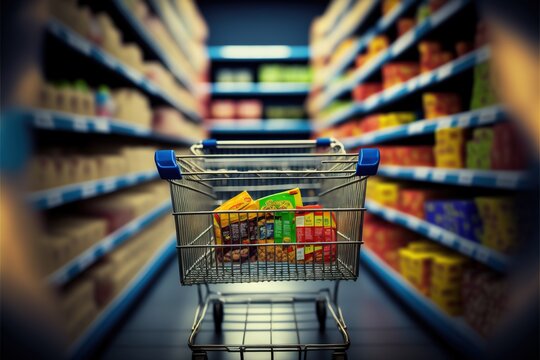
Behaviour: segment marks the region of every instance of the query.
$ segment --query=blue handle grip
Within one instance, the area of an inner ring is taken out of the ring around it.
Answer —
[[[316,145],[319,147],[329,147],[331,144],[332,139],[330,138],[317,138],[316,141]]]
[[[202,144],[203,148],[217,148],[217,140],[215,139],[206,139],[202,141]]]
[[[176,160],[175,152],[172,150],[158,150],[155,154],[155,161],[158,172],[161,178],[166,180],[181,179],[182,177],[181,172]]]
[[[356,175],[359,176],[376,175],[378,168],[380,160],[380,153],[378,149],[370,148],[365,148],[360,150],[358,161],[356,169]]]

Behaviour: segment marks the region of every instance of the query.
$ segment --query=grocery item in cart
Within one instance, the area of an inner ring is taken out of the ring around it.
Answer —
[[[249,243],[247,226],[248,227],[249,221],[246,221],[248,217],[246,213],[241,214],[235,213],[220,213],[220,211],[230,211],[241,210],[245,208],[254,201],[246,190],[233,197],[214,210],[215,211],[213,223],[214,223],[214,232],[217,245],[221,245]],[[239,247],[237,248],[217,248],[216,251],[217,260],[221,262],[240,261],[244,261],[248,259],[249,247]],[[252,220],[254,225],[254,218]]]
[[[277,244],[288,243],[296,243],[295,212],[278,212],[274,213],[268,212],[261,214],[262,216],[258,219],[259,237],[258,239],[259,243],[273,243]],[[303,206],[300,188],[290,190],[270,195],[257,200],[258,207],[262,210],[273,210],[294,209],[298,206]],[[277,245],[275,246],[262,246],[258,247],[258,261],[288,261],[287,251],[283,251],[283,245]]]
[[[336,241],[336,224],[335,213],[327,211],[322,211],[322,206],[318,205],[297,207],[297,210],[307,210],[303,212],[296,213],[296,234],[297,244],[315,242],[327,242],[331,243]],[[314,262],[319,263],[335,261],[336,251],[336,244],[332,245],[303,245],[291,246],[289,249],[289,262],[296,263],[310,263]]]

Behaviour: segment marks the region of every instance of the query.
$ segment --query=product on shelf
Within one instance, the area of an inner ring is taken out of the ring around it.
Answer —
[[[377,35],[372,38],[368,44],[366,54],[359,54],[356,59],[356,67],[361,68],[378,54],[387,49],[388,49],[390,41],[386,35]]]
[[[494,134],[493,128],[489,127],[482,127],[473,129],[473,135],[471,140],[467,141],[466,146],[466,167],[472,169],[478,169],[487,170],[491,169],[491,154],[493,150]]]
[[[381,165],[414,166],[435,166],[433,148],[430,146],[381,146],[380,149]]]
[[[258,78],[260,83],[272,82],[310,83],[312,80],[312,72],[310,66],[295,65],[267,64],[259,65],[258,74]]]
[[[526,168],[527,160],[527,152],[524,144],[515,127],[512,123],[506,122],[505,123],[495,124],[493,127],[494,138],[493,139],[493,145],[491,155],[491,168],[495,170],[521,170]]]
[[[115,112],[114,116],[119,119],[137,124],[138,125],[149,128],[152,123],[152,111],[150,107],[150,103],[146,96],[142,95],[139,91],[132,89],[124,88],[126,89],[115,89],[112,93],[113,100],[115,105]]]
[[[363,83],[358,85],[353,89],[352,94],[354,100],[359,102],[364,100],[371,96],[380,92],[383,90],[382,84],[377,82],[378,83],[372,82],[374,83]]]
[[[290,105],[282,106],[271,105],[264,107],[264,111],[266,118],[271,119],[301,119],[305,117],[305,109],[301,106]]]
[[[379,128],[384,128],[393,127],[413,122],[416,118],[416,114],[412,112],[393,112],[389,113],[384,113],[379,115]]]
[[[424,119],[431,119],[454,114],[461,111],[461,100],[458,94],[454,93],[443,93],[427,92],[422,95],[424,114]]]
[[[483,230],[479,237],[480,242],[485,246],[503,252],[508,252],[516,247],[518,235],[518,227],[516,215],[516,203],[512,198],[498,196],[500,197],[477,197],[475,200],[479,215],[483,224]]]
[[[236,103],[232,100],[213,100],[211,104],[210,111],[211,118],[216,119],[232,119],[236,118]]]
[[[263,103],[259,100],[252,99],[250,100],[241,100],[236,103],[236,114],[239,119],[262,119],[263,115]]]
[[[398,84],[405,82],[410,79],[417,76],[419,73],[419,67],[417,63],[413,62],[408,62],[403,61],[399,62],[391,62],[383,65],[382,70],[383,84],[383,88],[386,89]]]
[[[366,192],[366,196],[376,202],[386,206],[397,207],[399,203],[400,184],[396,182],[392,182],[382,181],[377,178],[373,178],[375,179],[370,179],[370,183],[368,184]]]
[[[435,133],[435,145],[434,149],[435,159],[435,163],[437,167],[448,168],[463,168],[464,164],[465,129],[460,128],[445,128],[443,129],[437,129]]]
[[[206,138],[206,133],[203,127],[183,117],[182,114],[175,109],[167,107],[158,107],[154,109],[152,121],[152,128],[157,133],[173,137],[181,137],[185,139],[191,139],[194,141]]]
[[[449,62],[453,59],[452,53],[448,51],[443,51],[441,43],[434,41],[421,41],[418,45],[418,49],[420,56],[420,73],[423,73],[431,71]]]
[[[229,83],[233,82],[244,83],[250,83],[254,81],[251,71],[248,69],[238,69],[222,68],[216,71],[216,82],[221,83]]]
[[[485,225],[480,215],[475,200],[429,200],[424,203],[425,220],[458,235],[475,242],[479,242]]]
[[[403,2],[400,0],[383,0],[382,5],[382,12],[383,16],[388,14],[389,13],[397,6]]]
[[[399,191],[398,209],[403,212],[421,219],[426,219],[425,208],[425,203],[429,201],[438,197],[437,193],[431,190],[427,189],[410,189],[404,188]]]
[[[471,110],[477,109],[489,106],[497,103],[497,97],[494,89],[491,85],[490,74],[490,62],[485,62],[480,64],[479,64],[474,67],[474,74],[472,94],[471,98],[470,107]]]

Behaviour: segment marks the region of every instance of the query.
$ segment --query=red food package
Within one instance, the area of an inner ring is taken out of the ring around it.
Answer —
[[[414,62],[393,62],[387,64],[383,66],[382,70],[383,80],[383,85],[384,89],[386,89],[400,83],[402,83],[418,75],[419,73],[419,65]]]
[[[469,42],[464,41],[460,41],[455,44],[455,49],[457,57],[460,57],[468,53],[473,50],[473,47],[471,43]]]
[[[379,129],[379,116],[378,114],[374,114],[369,116],[365,117],[359,121],[359,126],[362,133],[367,133],[373,131],[375,131]]]
[[[234,119],[236,116],[236,105],[234,101],[228,100],[214,100],[211,104],[210,114],[212,118],[219,119]]]
[[[353,99],[356,101],[362,101],[374,94],[378,93],[382,91],[382,84],[380,83],[365,83],[359,85],[354,88],[353,93]]]
[[[262,119],[263,111],[263,103],[259,100],[242,100],[238,101],[236,109],[237,117],[241,119]]]

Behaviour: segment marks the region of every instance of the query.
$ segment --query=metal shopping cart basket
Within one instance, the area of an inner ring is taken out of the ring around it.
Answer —
[[[379,162],[379,152],[375,149],[362,149],[359,154],[347,154],[342,144],[333,139],[295,141],[224,141],[206,140],[192,146],[190,155],[177,155],[171,150],[156,151],[155,161],[161,178],[169,180],[177,233],[177,248],[181,285],[198,285],[199,302],[188,343],[193,353],[193,359],[208,359],[208,352],[221,351],[238,354],[241,359],[256,352],[269,352],[268,359],[286,352],[299,352],[298,357],[306,359],[309,351],[330,350],[334,359],[346,359],[350,341],[346,325],[338,304],[339,280],[356,280],[358,276],[365,194],[367,177],[376,174]],[[292,188],[300,188],[304,204],[319,204],[318,214],[325,218],[318,230],[322,236],[304,237],[305,243],[274,242],[268,229],[269,224],[278,227],[278,221],[288,214],[295,219],[306,210],[290,209],[262,209],[213,211],[217,206],[245,190],[255,199]],[[228,293],[211,290],[210,284],[250,283],[293,280],[333,280],[335,285],[318,291],[266,293],[257,292]],[[302,314],[314,316],[319,332],[324,332],[328,313],[335,323],[340,336],[340,341],[302,343],[299,328],[299,305],[307,306]],[[229,314],[245,314],[244,318],[235,325],[240,334],[238,341],[199,342],[200,332],[211,307],[214,331],[228,333],[226,325]],[[258,316],[259,322],[266,323],[267,337],[256,333],[253,342],[248,342],[251,319]],[[277,329],[287,323],[294,336],[288,337],[287,341],[278,341]],[[217,226],[215,218],[226,219],[230,227],[227,238],[220,222]],[[300,261],[300,252],[306,257]],[[307,259],[308,251],[313,255]]]

